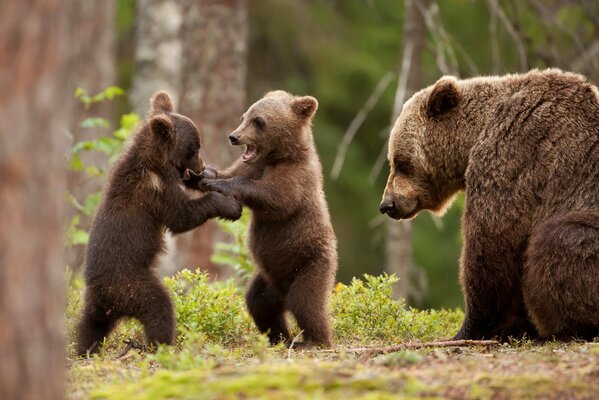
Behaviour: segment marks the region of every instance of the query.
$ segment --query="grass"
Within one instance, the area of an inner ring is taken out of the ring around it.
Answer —
[[[265,338],[258,334],[244,308],[242,292],[233,282],[210,283],[204,274],[184,271],[167,281],[177,308],[178,342],[177,346],[161,348],[153,354],[132,350],[119,358],[126,338],[143,341],[140,325],[133,321],[123,322],[104,344],[100,355],[91,359],[72,359],[73,328],[79,308],[82,286],[79,279],[71,278],[67,311],[68,369],[67,398],[74,399],[335,399],[534,399],[594,399],[599,391],[599,343],[570,343],[550,342],[540,345],[524,340],[490,348],[478,347],[441,348],[399,352],[364,358],[347,351],[350,347],[391,345],[411,341],[427,341],[449,338],[459,327],[464,314],[458,310],[423,311],[405,308],[404,302],[391,299],[392,276],[370,277],[336,287],[331,306],[336,345],[330,350],[289,350],[281,346],[269,347]]]

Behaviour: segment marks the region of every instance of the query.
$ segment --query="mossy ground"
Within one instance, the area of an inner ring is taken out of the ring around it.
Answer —
[[[155,354],[132,350],[121,356],[125,338],[144,340],[139,327],[135,322],[124,322],[105,344],[100,355],[91,359],[72,359],[73,327],[80,301],[81,284],[71,284],[67,313],[68,361],[67,399],[99,398],[116,399],[388,399],[428,398],[433,399],[596,399],[599,392],[599,343],[553,343],[535,344],[525,340],[491,347],[452,347],[404,351],[367,357],[347,350],[355,346],[365,347],[397,344],[407,342],[447,339],[457,330],[463,316],[460,311],[430,311],[406,310],[402,302],[392,300],[390,296],[391,277],[367,277],[347,285],[338,286],[332,300],[336,345],[330,350],[289,350],[281,346],[269,347],[264,337],[257,334],[244,310],[241,290],[231,283],[211,284],[204,275],[186,272],[168,281],[177,307],[179,337],[177,346],[159,349]]]

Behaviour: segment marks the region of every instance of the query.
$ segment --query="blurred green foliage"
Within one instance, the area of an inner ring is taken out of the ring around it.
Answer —
[[[99,130],[106,135],[90,140],[82,140],[74,143],[69,152],[67,162],[68,168],[74,172],[82,172],[83,179],[102,179],[107,174],[107,169],[116,159],[122,150],[126,141],[132,134],[141,119],[135,114],[123,114],[120,119],[120,125],[116,130],[111,130],[111,123],[106,119],[98,117],[88,116],[87,113],[92,105],[112,100],[124,94],[124,90],[115,86],[111,86],[96,94],[89,94],[84,88],[76,88],[75,97],[80,101],[83,112],[83,117],[76,128],[84,131]],[[89,194],[81,200],[69,193],[67,199],[75,211],[67,225],[66,236],[66,243],[68,247],[88,244],[88,232],[80,227],[85,218],[88,226],[101,200],[102,192],[98,191]],[[109,166],[101,162],[86,164],[81,155],[86,152],[99,153],[106,155]]]

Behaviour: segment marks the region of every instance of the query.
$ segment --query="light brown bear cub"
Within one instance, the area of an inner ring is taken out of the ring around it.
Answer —
[[[466,303],[466,319],[455,339],[470,339],[529,335],[544,338],[591,338],[599,335],[599,94],[597,88],[581,76],[551,69],[524,74],[457,80],[449,76],[417,93],[406,103],[392,131],[389,148],[391,169],[380,210],[395,219],[411,218],[422,208],[442,212],[457,191],[466,190],[466,201],[463,222],[464,245],[461,260],[461,281]]]
[[[328,311],[328,300],[333,287],[337,264],[336,238],[332,227],[323,189],[322,169],[314,144],[311,128],[311,122],[318,105],[316,99],[310,96],[296,97],[283,91],[273,91],[251,106],[243,116],[241,125],[228,137],[233,145],[245,145],[245,151],[240,159],[224,172],[204,171],[202,185],[205,190],[216,191],[234,198],[252,210],[252,218],[249,230],[249,246],[258,267],[246,295],[247,307],[260,331],[267,332],[271,343],[284,342],[289,343],[291,339],[284,313],[290,311],[303,331],[304,346],[319,345],[330,346],[332,342]]]

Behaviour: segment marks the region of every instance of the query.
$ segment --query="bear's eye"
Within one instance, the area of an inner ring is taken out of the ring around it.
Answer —
[[[255,117],[252,121],[255,127],[261,129],[265,127],[266,123],[264,119],[260,117]]]
[[[410,162],[401,160],[397,158],[393,161],[395,173],[401,175],[409,175],[411,174],[413,170],[412,166]]]

